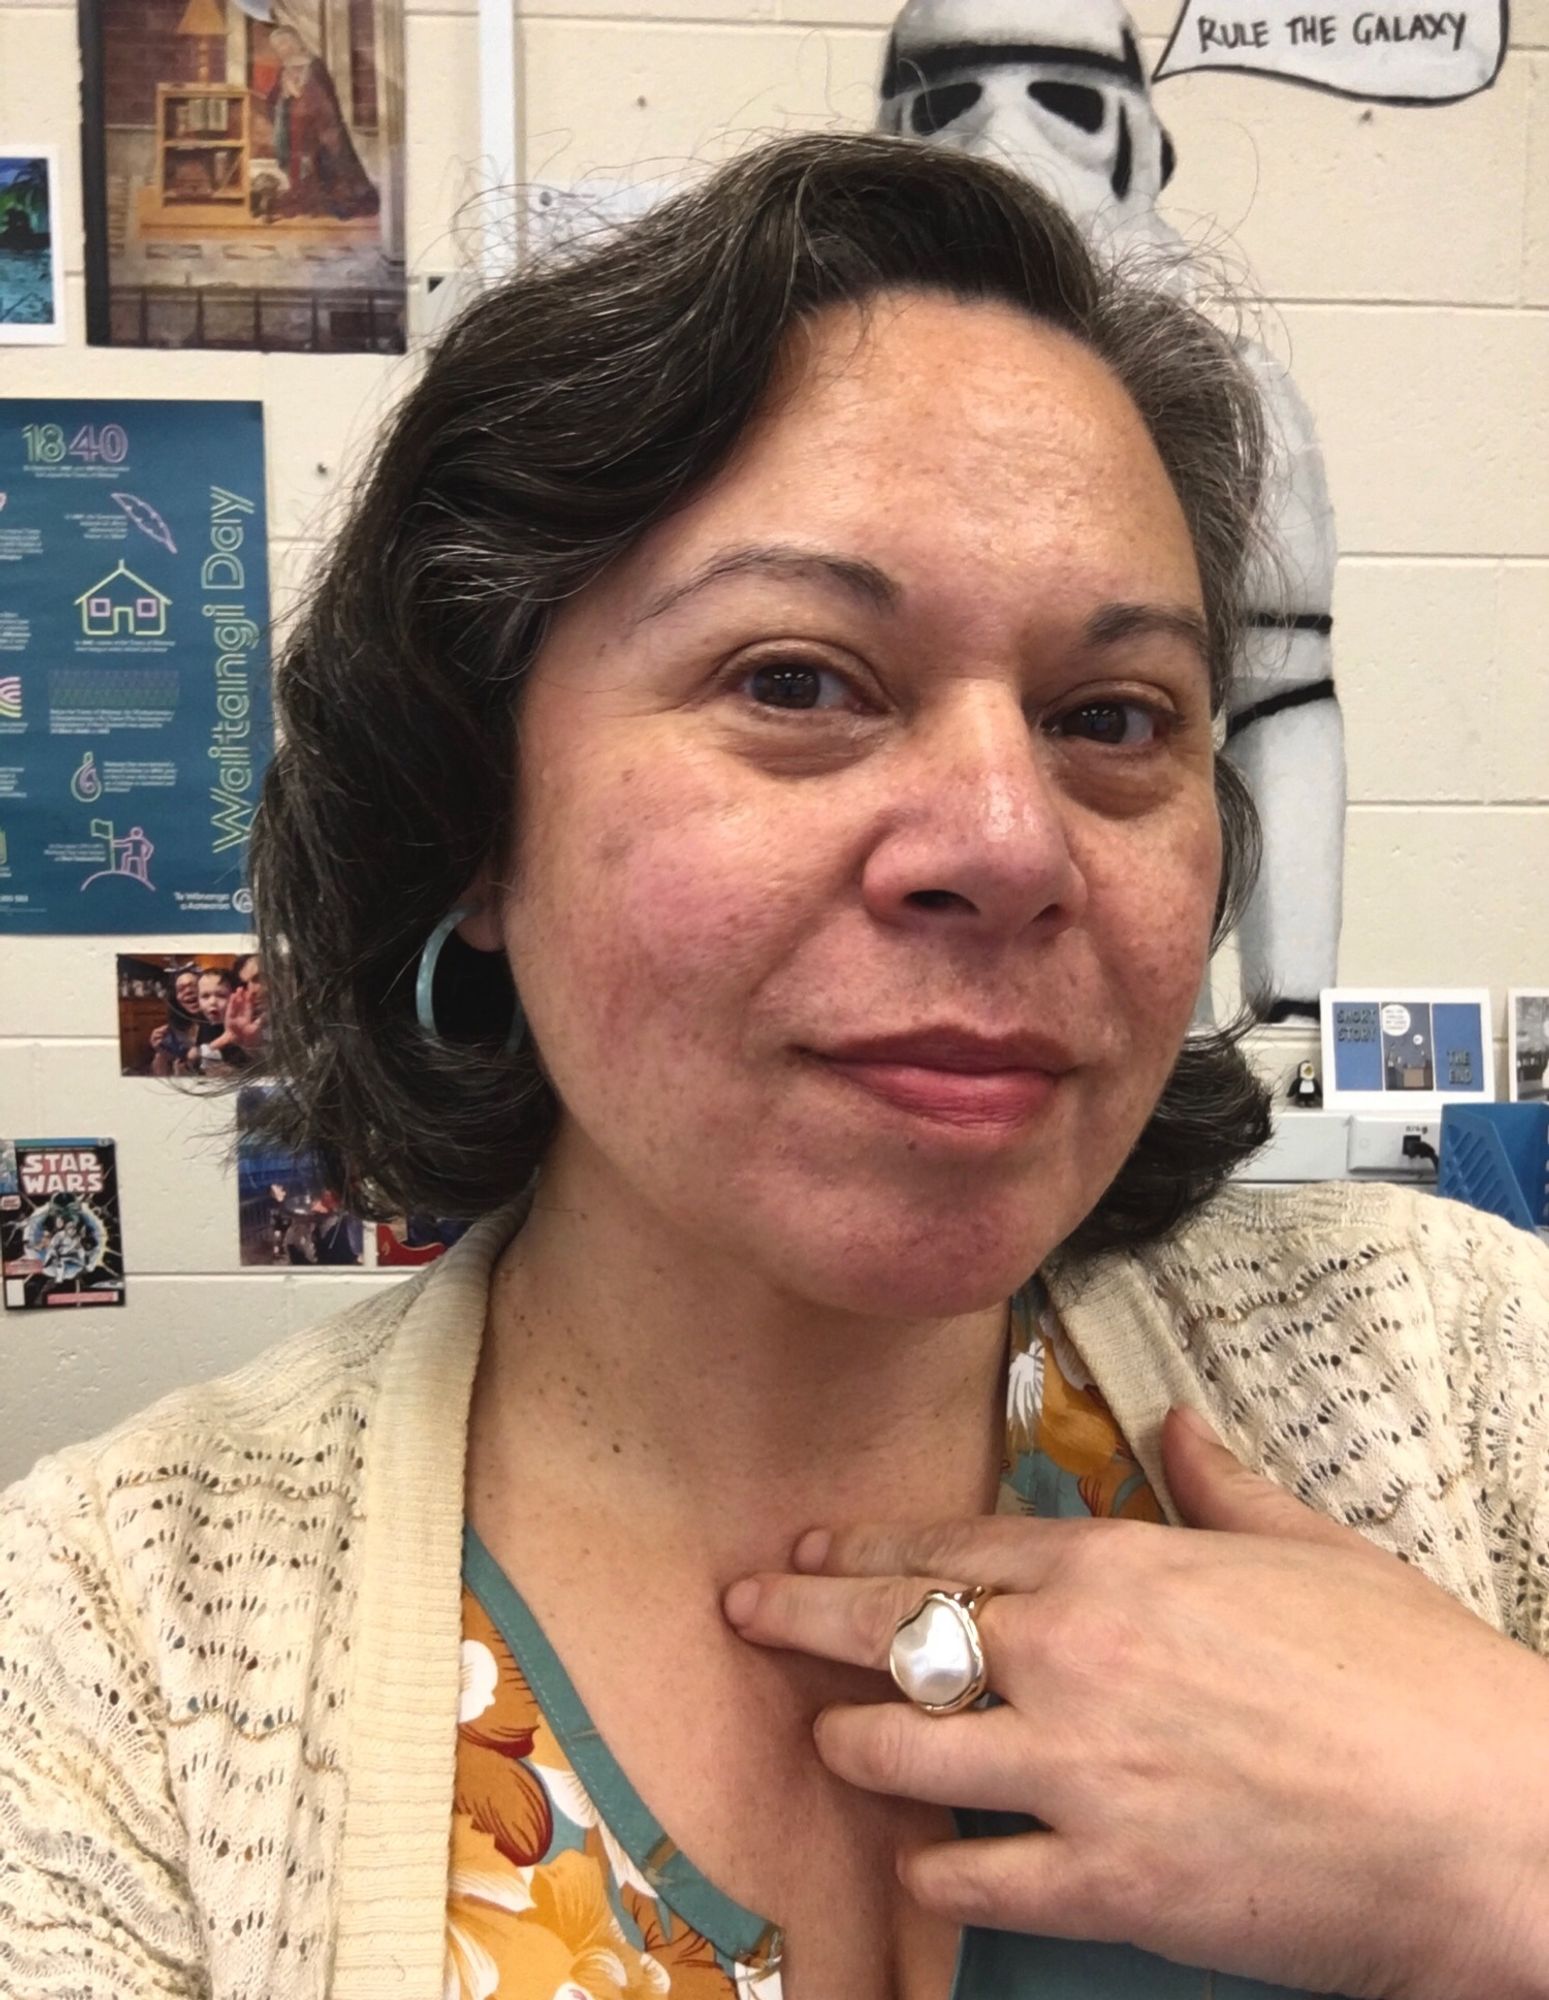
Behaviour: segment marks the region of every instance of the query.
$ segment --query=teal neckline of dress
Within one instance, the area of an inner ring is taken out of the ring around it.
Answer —
[[[570,1677],[529,1606],[470,1524],[463,1527],[463,1575],[527,1678],[547,1722],[589,1798],[634,1865],[667,1906],[726,1957],[743,1963],[778,1958],[778,1928],[716,1889],[675,1845],[643,1802],[595,1726]]]

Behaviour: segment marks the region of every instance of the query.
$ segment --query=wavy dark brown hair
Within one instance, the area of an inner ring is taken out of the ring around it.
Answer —
[[[559,1105],[532,1049],[503,1050],[512,997],[503,959],[448,943],[437,982],[438,1037],[417,1025],[413,974],[424,939],[487,862],[508,852],[516,800],[516,702],[551,612],[719,470],[759,407],[792,331],[822,309],[915,288],[1012,306],[1084,343],[1120,380],[1143,417],[1185,512],[1202,581],[1216,713],[1233,674],[1241,577],[1254,530],[1263,451],[1259,403],[1226,335],[1166,289],[1098,263],[1065,213],[1027,182],[1000,168],[908,140],[859,135],[791,137],[753,150],[625,227],[524,269],[482,294],[452,325],[390,423],[276,673],[283,741],[267,775],[252,844],[253,887],[269,997],[272,1092],[264,1119],[275,1138],[312,1151],[356,1211],[476,1216],[526,1185],[555,1130]],[[1267,1136],[1267,1108],[1231,1030],[1189,1037],[1142,1137],[1072,1242],[1085,1248],[1137,1242],[1167,1231]],[[1216,760],[1225,860],[1216,934],[1233,923],[1257,865],[1253,806],[1228,763]]]

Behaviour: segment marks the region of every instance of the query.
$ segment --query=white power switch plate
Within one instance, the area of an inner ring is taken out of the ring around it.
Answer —
[[[1435,1178],[1436,1160],[1423,1154],[1405,1155],[1404,1138],[1417,1138],[1435,1154],[1440,1147],[1440,1117],[1405,1120],[1377,1115],[1352,1114],[1349,1123],[1347,1163],[1348,1171]]]

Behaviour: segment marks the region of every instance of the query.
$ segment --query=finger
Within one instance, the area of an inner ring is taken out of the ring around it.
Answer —
[[[896,1626],[917,1608],[927,1588],[919,1581],[895,1576],[873,1579],[821,1576],[796,1576],[776,1571],[743,1579],[729,1588],[722,1601],[726,1616],[744,1638],[766,1645],[805,1652],[833,1660],[885,1671]]]
[[[1004,1591],[1025,1591],[1047,1582],[1081,1539],[1099,1535],[1164,1532],[1152,1524],[1104,1519],[1041,1519],[1022,1516],[990,1516],[917,1525],[867,1524],[831,1531],[809,1531],[798,1543],[792,1559],[799,1571],[835,1576],[907,1576],[954,1579],[952,1586],[985,1585]]]
[[[868,1791],[949,1806],[1024,1813],[1033,1809],[1036,1774],[1027,1770],[1028,1734],[1025,1720],[1008,1706],[966,1711],[954,1716],[933,1716],[902,1700],[862,1704],[838,1704],[821,1711],[814,1726],[816,1747],[823,1764],[848,1783]]]
[[[1345,1547],[1371,1548],[1354,1529],[1328,1518],[1267,1477],[1241,1462],[1202,1418],[1184,1406],[1175,1406],[1165,1419],[1161,1438],[1169,1488],[1184,1522],[1192,1528],[1259,1535]]]
[[[1111,1943],[1126,1934],[1095,1893],[1091,1870],[1082,1865],[1074,1841],[1046,1829],[1006,1836],[966,1838],[922,1847],[899,1856],[897,1872],[905,1891],[922,1907],[965,1926],[1023,1931],[1045,1936]]]

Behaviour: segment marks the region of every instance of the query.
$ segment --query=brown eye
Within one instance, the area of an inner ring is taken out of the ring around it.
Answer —
[[[1147,747],[1161,738],[1168,719],[1156,710],[1138,702],[1126,701],[1101,701],[1087,703],[1058,717],[1054,728],[1061,735],[1116,748],[1135,749]]]
[[[843,677],[831,669],[799,662],[777,662],[752,669],[741,682],[753,701],[762,707],[801,711],[854,705],[851,691]]]

